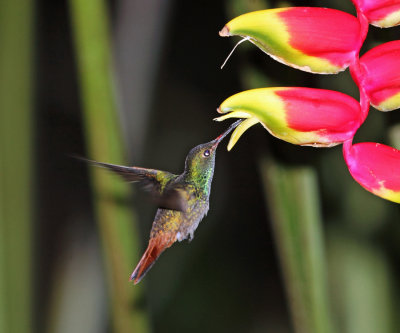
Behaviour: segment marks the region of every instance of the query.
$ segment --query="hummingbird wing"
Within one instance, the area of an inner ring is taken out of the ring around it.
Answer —
[[[130,167],[95,161],[86,159],[82,159],[94,165],[108,169],[119,175],[129,182],[138,182],[146,191],[150,193],[153,200],[157,203],[158,207],[163,208],[182,211],[186,210],[186,201],[182,194],[183,194],[182,189],[174,185],[172,181],[178,177],[177,175],[164,171],[137,167]]]

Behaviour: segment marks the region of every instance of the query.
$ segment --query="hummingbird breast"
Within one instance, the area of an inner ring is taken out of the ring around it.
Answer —
[[[208,198],[196,198],[198,199],[189,201],[185,211],[181,211],[165,209],[162,208],[158,209],[152,227],[150,238],[156,237],[158,235],[162,235],[169,234],[177,240],[180,241],[184,240],[188,238],[193,239],[193,235],[199,224],[208,211],[209,207]]]
[[[209,204],[208,200],[199,200],[186,211],[183,215],[183,220],[177,234],[177,241],[181,241],[189,237],[189,240],[192,240],[194,236],[194,233],[202,219],[207,213],[209,208]]]

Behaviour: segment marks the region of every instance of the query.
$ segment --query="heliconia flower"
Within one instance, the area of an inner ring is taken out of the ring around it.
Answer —
[[[287,8],[270,9],[252,12],[239,16],[228,22],[220,32],[220,36],[230,36],[239,35],[247,39],[276,60],[295,68],[308,72],[330,74],[336,73],[347,68],[356,58],[364,38],[360,31],[360,25],[356,17],[341,11],[327,8],[303,7],[291,7]]]
[[[234,131],[228,145],[228,151],[234,146],[240,137],[247,129],[255,124],[260,123],[274,136],[287,142],[299,145],[308,145],[320,147],[330,147],[341,143],[353,137],[355,132],[364,120],[359,103],[351,97],[339,92],[329,90],[298,87],[276,87],[272,88],[263,88],[244,91],[227,98],[216,111],[225,114],[214,120],[220,121],[230,118],[246,118]]]
[[[375,26],[382,27],[392,27],[400,24],[400,0],[352,0],[357,9],[363,13],[371,24]]]
[[[360,66],[350,66],[351,74],[356,82],[363,87],[372,105],[379,110],[384,111],[388,111],[400,108],[400,40],[385,43],[374,48],[365,53],[360,59]]]
[[[376,195],[388,200],[395,202],[400,203],[400,151],[391,147],[382,144],[369,142],[352,145],[351,139],[343,144],[343,149],[344,157],[350,172],[354,179],[363,187]]]

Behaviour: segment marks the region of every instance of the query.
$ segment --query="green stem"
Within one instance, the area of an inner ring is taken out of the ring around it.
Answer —
[[[28,0],[14,1],[2,0],[0,4],[0,141],[0,332],[19,333],[30,332],[32,327],[32,290],[31,286],[33,279],[31,260],[33,220],[32,207],[32,97],[32,74],[33,2]]]
[[[293,320],[296,332],[309,333],[333,332],[332,323],[330,316],[326,277],[326,272],[324,251],[318,195],[315,172],[309,168],[286,168],[269,161],[262,161],[261,170],[264,181],[264,186],[269,208],[272,216],[273,226],[284,277]]]
[[[72,24],[75,39],[77,62],[80,75],[80,83],[87,143],[90,157],[97,160],[119,164],[123,164],[123,150],[119,123],[118,122],[114,92],[107,11],[104,0],[70,0],[70,5]],[[134,220],[132,212],[124,205],[118,204],[116,198],[125,198],[130,195],[129,185],[97,168],[92,168],[92,179],[97,217],[104,253],[109,284],[109,291],[112,304],[114,332],[148,332],[147,316],[142,308],[138,307],[138,301],[142,293],[141,287],[135,287],[128,281],[129,275],[139,257],[139,237],[133,224]]]

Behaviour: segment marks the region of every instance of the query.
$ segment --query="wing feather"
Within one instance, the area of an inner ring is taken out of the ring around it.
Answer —
[[[128,182],[136,182],[140,184],[143,189],[150,193],[151,197],[157,204],[161,208],[184,211],[186,208],[186,200],[182,195],[182,191],[180,187],[175,185],[173,181],[179,176],[165,171],[163,171],[138,167],[131,167],[95,161],[82,158],[78,158],[99,167],[105,168],[119,175]]]

